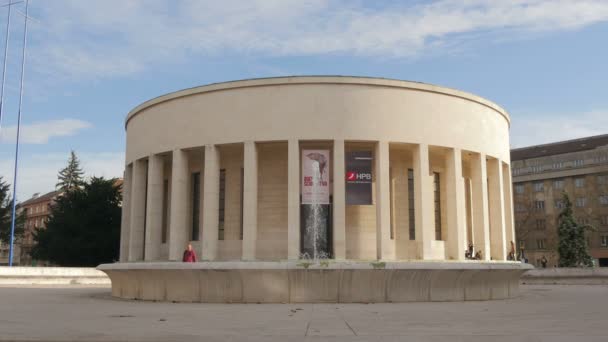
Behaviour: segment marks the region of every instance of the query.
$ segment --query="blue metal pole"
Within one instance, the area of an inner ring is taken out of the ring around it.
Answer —
[[[27,32],[28,10],[28,0],[25,0],[25,22],[24,27],[22,60],[20,82],[20,90],[18,110],[18,116],[17,129],[16,142],[15,157],[14,170],[13,191],[12,206],[11,229],[10,241],[9,262],[9,266],[12,266],[13,261],[14,243],[14,235],[16,215],[16,203],[17,181],[18,160],[19,146],[20,128],[22,108],[23,93],[24,75],[25,60],[26,56]]]
[[[4,57],[2,73],[2,80],[0,86],[0,133],[1,131],[2,118],[4,99],[4,91],[5,79],[7,63],[8,48],[9,44],[10,30],[10,17],[12,4],[12,0],[10,0],[8,6],[6,32]]]

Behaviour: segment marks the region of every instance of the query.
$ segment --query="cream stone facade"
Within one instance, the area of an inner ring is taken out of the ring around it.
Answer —
[[[200,259],[210,261],[251,260],[297,260],[301,254],[300,242],[301,151],[307,149],[326,149],[330,152],[331,226],[331,257],[338,260],[445,260],[464,261],[466,248],[471,244],[480,252],[482,261],[505,261],[514,237],[509,140],[509,115],[493,102],[461,91],[426,84],[386,79],[332,76],[328,77],[286,77],[228,82],[192,88],[164,95],[141,104],[129,113],[126,120],[127,142],[120,262],[181,260],[184,247],[191,242]],[[345,197],[345,154],[351,151],[372,151],[373,205],[346,205]]]

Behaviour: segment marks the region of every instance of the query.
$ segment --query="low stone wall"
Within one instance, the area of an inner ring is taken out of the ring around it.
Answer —
[[[122,263],[101,265],[97,268],[107,273],[112,280],[112,295],[119,298],[182,302],[253,303],[300,303],[305,302],[348,303],[483,300],[512,298],[518,294],[520,275],[532,266],[526,264],[507,262],[338,262],[325,263],[291,262],[211,262],[187,263]]]
[[[522,284],[535,285],[604,285],[608,284],[608,268],[535,268],[537,269],[530,270],[523,274],[521,281]]]
[[[93,268],[51,267],[0,267],[0,285],[98,285],[109,286],[111,283],[106,274]]]

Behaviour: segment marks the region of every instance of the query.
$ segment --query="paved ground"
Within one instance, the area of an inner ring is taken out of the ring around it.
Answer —
[[[286,304],[282,305],[268,304],[182,304],[145,302],[118,300],[110,297],[108,288],[0,288],[0,341],[10,340],[139,341],[407,341],[608,341],[608,286],[522,286],[522,295],[518,298],[505,301],[452,303],[354,304]]]

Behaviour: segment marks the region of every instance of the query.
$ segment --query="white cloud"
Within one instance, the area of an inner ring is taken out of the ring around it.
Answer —
[[[20,142],[27,144],[46,144],[51,138],[58,137],[73,136],[81,130],[92,127],[90,123],[85,121],[74,119],[61,119],[57,120],[41,121],[28,124],[21,124]],[[0,135],[0,141],[6,143],[15,143],[17,129],[16,125],[2,127]]]
[[[17,199],[20,201],[26,200],[35,193],[45,193],[54,190],[57,180],[57,175],[60,169],[65,168],[70,152],[62,153],[38,154],[25,157],[20,159],[17,192]],[[102,176],[106,178],[122,177],[124,168],[124,153],[120,152],[80,153],[76,151],[77,155],[81,162],[81,166],[85,173],[85,177],[98,176]],[[12,184],[14,160],[11,159],[0,160],[0,175],[8,182]]]
[[[554,115],[529,115],[518,119],[512,117],[511,136],[511,144],[513,148],[522,147],[553,142],[603,134],[608,134],[608,110],[598,110],[581,113],[553,114]]]
[[[294,0],[206,1],[115,0],[98,1],[65,0],[38,2],[41,24],[32,23],[32,51],[29,58],[33,60],[36,71],[56,77],[77,78],[100,78],[144,71],[155,65],[166,63],[178,63],[185,58],[229,52],[241,54],[257,54],[273,56],[334,54],[349,54],[393,58],[409,58],[439,51],[482,36],[497,38],[526,38],[532,34],[576,29],[608,19],[608,0],[514,0],[506,1],[484,0],[443,0],[413,5],[406,2],[388,2],[384,5],[369,1]]]

